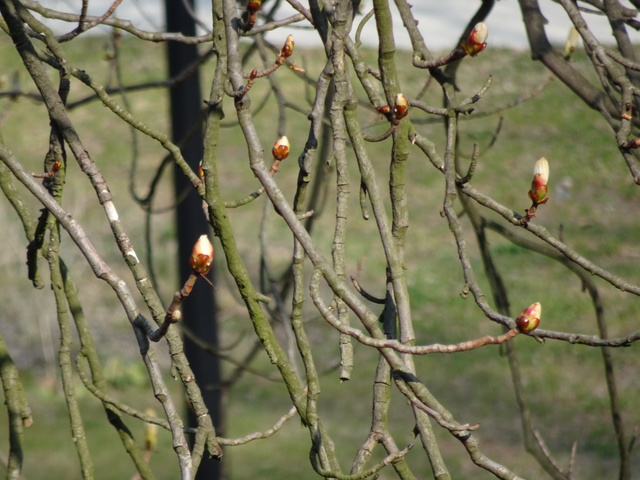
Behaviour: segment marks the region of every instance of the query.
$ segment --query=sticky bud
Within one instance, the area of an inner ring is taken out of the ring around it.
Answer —
[[[388,105],[384,105],[377,108],[378,113],[385,115],[389,114],[391,111],[391,107]]]
[[[394,106],[394,113],[397,120],[401,119],[407,115],[408,111],[408,102],[406,98],[402,93],[398,93],[395,97]]]
[[[547,160],[545,157],[541,157],[534,165],[534,177],[528,194],[531,200],[536,204],[543,204],[547,202],[549,198],[546,198],[547,190],[547,185],[549,177],[549,165]]]
[[[201,181],[204,182],[205,178],[204,177],[204,172],[202,166],[202,161],[199,162],[198,171],[198,175]]]
[[[201,235],[195,244],[193,248],[190,260],[190,265],[193,271],[197,275],[206,275],[210,269],[214,256],[214,250],[213,246],[206,235]]]
[[[483,22],[478,22],[469,35],[466,41],[462,42],[461,46],[466,54],[474,57],[486,48],[486,40],[488,36],[488,30],[487,25]]]
[[[285,43],[281,50],[280,55],[280,56],[284,58],[288,58],[292,54],[294,47],[294,39],[292,35],[289,35],[286,39]]]
[[[623,147],[632,149],[639,148],[640,146],[640,138],[635,138],[631,140]]]
[[[247,9],[251,12],[256,12],[261,8],[262,0],[250,0],[247,5]]]
[[[541,304],[538,302],[536,302],[523,311],[521,313],[516,320],[516,325],[520,332],[527,333],[532,331],[537,328],[540,322],[541,310]]]
[[[272,149],[272,153],[274,158],[278,160],[283,160],[287,158],[289,154],[290,146],[287,136],[281,136],[275,143]]]

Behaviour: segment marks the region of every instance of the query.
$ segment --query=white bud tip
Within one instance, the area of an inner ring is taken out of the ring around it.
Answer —
[[[540,174],[546,183],[549,178],[549,163],[545,157],[541,157],[541,158],[537,160],[534,166],[534,175]]]

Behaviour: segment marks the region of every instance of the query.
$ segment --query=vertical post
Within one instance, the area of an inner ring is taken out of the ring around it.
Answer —
[[[197,73],[170,89],[170,103],[172,138],[180,147],[185,159],[196,172],[203,153],[203,135],[201,125],[192,128],[198,120],[203,106],[199,78]],[[184,283],[191,272],[188,261],[193,246],[199,236],[210,231],[202,206],[202,202],[186,177],[175,167],[174,172],[174,191],[177,199],[185,198],[177,206],[176,215],[180,285]],[[218,359],[205,352],[185,337],[185,351],[215,426],[220,429],[222,411],[221,404],[221,377]],[[205,282],[197,282],[191,294],[182,306],[184,325],[200,339],[214,346],[218,344],[214,289]],[[165,0],[167,32],[179,32],[192,37],[195,33],[195,22],[185,7],[186,3],[193,7],[193,0]],[[175,76],[198,58],[197,46],[170,42],[167,48],[169,77]],[[219,461],[205,457],[201,463],[195,479],[217,480],[221,477],[221,466]],[[189,426],[197,425],[193,413],[189,411]],[[213,268],[208,275],[212,279]]]

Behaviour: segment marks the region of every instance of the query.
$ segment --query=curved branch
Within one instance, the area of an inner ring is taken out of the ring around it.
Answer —
[[[121,303],[134,330],[142,356],[148,371],[156,396],[160,401],[164,409],[170,424],[174,441],[174,448],[180,460],[183,480],[191,477],[191,458],[179,415],[167,388],[160,369],[156,362],[145,335],[140,332],[139,325],[148,322],[139,312],[130,290],[124,281],[118,276],[113,271],[103,259],[89,239],[83,228],[48,193],[41,185],[36,182],[11,153],[4,146],[0,145],[0,160],[5,163],[15,176],[51,213],[68,233],[91,267],[96,277],[103,280],[113,289]]]

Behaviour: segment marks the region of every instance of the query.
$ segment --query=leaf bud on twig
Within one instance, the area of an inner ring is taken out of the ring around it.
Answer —
[[[402,93],[398,93],[395,97],[394,106],[394,113],[397,120],[399,120],[403,118],[407,115],[408,111],[408,102],[406,98]]]
[[[534,177],[531,184],[531,188],[528,193],[531,200],[537,205],[546,203],[549,200],[546,198],[547,190],[547,185],[549,177],[549,165],[547,160],[545,157],[541,157],[534,165]]]
[[[640,147],[640,138],[635,138],[623,145],[623,148],[631,149],[635,149]]]
[[[202,165],[202,159],[199,163],[198,168],[198,175],[201,181],[204,182],[205,178],[204,175],[204,171]]]
[[[288,58],[293,53],[294,45],[294,40],[293,35],[289,35],[286,39],[285,43],[281,50],[280,55],[280,57],[284,58]]]
[[[483,22],[478,22],[469,35],[466,41],[462,42],[461,47],[467,55],[474,57],[487,47],[486,40],[488,36],[488,30],[487,25]]]
[[[390,113],[391,111],[391,107],[388,105],[383,105],[379,107],[378,106],[377,111],[382,115],[386,115]]]
[[[538,301],[527,308],[528,309],[523,310],[516,320],[517,328],[521,331],[519,332],[528,333],[532,331],[537,328],[540,322],[541,310],[541,305]]]
[[[213,246],[206,235],[201,235],[193,247],[192,254],[190,260],[190,265],[195,275],[206,275],[210,269],[214,256],[214,250]]]
[[[251,12],[256,12],[261,8],[262,0],[249,0],[248,4],[247,5],[247,10]]]
[[[285,136],[281,136],[275,143],[272,149],[272,153],[274,158],[281,161],[287,158],[289,154],[290,146],[289,139]]]

